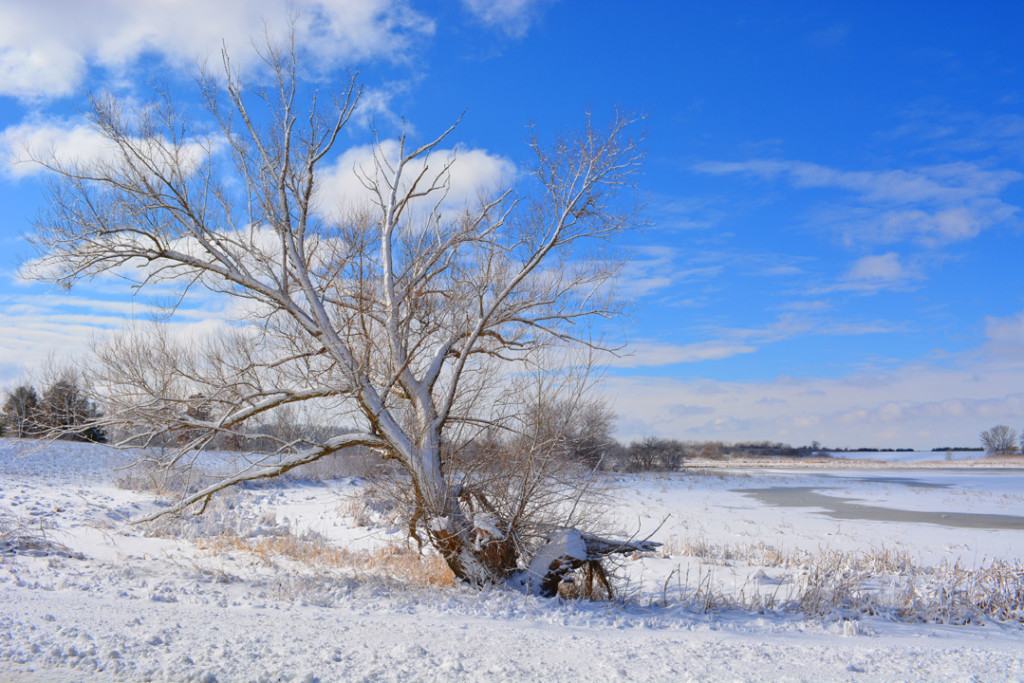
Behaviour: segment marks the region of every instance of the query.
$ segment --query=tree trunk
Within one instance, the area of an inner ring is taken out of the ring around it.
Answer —
[[[422,522],[431,544],[442,556],[455,576],[462,581],[475,585],[500,583],[515,569],[516,558],[505,521],[497,519],[493,511],[475,509],[458,488],[449,483],[443,472],[439,448],[420,454],[419,467],[411,472],[416,500],[414,519]]]

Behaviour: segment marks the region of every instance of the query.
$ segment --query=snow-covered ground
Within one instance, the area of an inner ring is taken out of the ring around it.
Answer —
[[[665,544],[658,555],[626,559],[619,569],[623,598],[620,602],[568,603],[497,589],[482,591],[444,584],[429,566],[410,566],[401,535],[366,497],[358,479],[272,485],[226,493],[202,517],[131,526],[129,520],[154,509],[161,497],[116,485],[130,456],[104,447],[0,440],[0,516],[8,536],[34,539],[10,544],[0,558],[0,680],[79,681],[593,680],[850,680],[1024,680],[1024,613],[995,618],[960,600],[996,562],[1000,580],[1024,587],[1024,517],[1024,470],[726,469],[667,475],[610,477],[608,526],[616,532],[653,536]],[[894,510],[931,514],[922,521],[883,521]]]

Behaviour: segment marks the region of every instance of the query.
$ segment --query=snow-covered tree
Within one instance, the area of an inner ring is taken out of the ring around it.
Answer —
[[[68,286],[103,273],[140,273],[136,287],[172,283],[225,295],[238,301],[242,324],[209,342],[176,340],[163,326],[122,334],[99,346],[96,385],[105,397],[106,424],[117,426],[125,444],[177,443],[166,435],[189,434],[178,454],[200,447],[220,434],[267,440],[266,431],[252,427],[288,406],[309,406],[342,426],[324,440],[277,441],[278,452],[180,501],[178,511],[240,481],[272,477],[351,446],[367,447],[400,465],[416,508],[412,523],[461,579],[478,584],[505,580],[548,539],[552,568],[579,566],[582,553],[596,555],[645,545],[617,544],[550,523],[544,538],[529,538],[514,506],[498,509],[490,500],[485,484],[446,459],[446,445],[472,441],[473,430],[515,430],[518,386],[525,372],[565,355],[565,348],[601,348],[588,334],[587,322],[617,313],[609,282],[618,271],[606,240],[638,222],[629,191],[641,160],[632,117],[616,114],[603,129],[588,117],[582,130],[545,141],[533,134],[517,184],[481,194],[478,201],[454,208],[447,202],[457,153],[441,151],[456,127],[416,144],[404,129],[394,141],[372,140],[372,162],[348,171],[367,201],[333,212],[324,208],[325,173],[337,159],[362,91],[353,79],[323,93],[302,81],[297,49],[270,46],[263,51],[270,79],[246,83],[224,55],[223,73],[199,77],[205,116],[183,109],[164,93],[143,108],[109,97],[94,97],[89,114],[94,127],[113,153],[94,160],[41,159],[54,175],[46,209],[35,229],[36,275]]]

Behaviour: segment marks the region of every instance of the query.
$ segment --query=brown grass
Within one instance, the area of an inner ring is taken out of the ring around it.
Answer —
[[[738,563],[750,566],[791,568],[806,565],[812,558],[818,563],[822,562],[832,567],[845,567],[875,573],[895,573],[905,571],[915,566],[911,555],[907,552],[884,547],[872,549],[866,552],[848,552],[837,550],[822,550],[814,553],[807,551],[787,551],[761,541],[755,543],[723,544],[713,544],[702,538],[695,539],[673,536],[660,548],[664,556],[685,556],[699,558],[703,563],[730,566]]]
[[[229,533],[211,538],[199,544],[199,548],[216,553],[239,551],[251,553],[270,567],[279,559],[284,558],[318,569],[342,569],[369,576],[390,578],[405,584],[424,587],[442,588],[454,585],[455,577],[442,558],[436,555],[424,555],[396,543],[374,550],[353,551],[332,545],[320,536],[310,535],[300,537],[290,533],[281,535],[251,539]]]

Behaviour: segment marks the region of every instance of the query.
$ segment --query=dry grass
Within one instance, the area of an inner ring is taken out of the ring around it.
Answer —
[[[178,496],[196,491],[214,481],[213,477],[196,471],[192,468],[186,466],[170,467],[151,460],[141,460],[121,469],[115,483],[119,488],[139,492],[150,493],[160,496]]]
[[[353,527],[370,527],[381,525],[392,527],[400,525],[402,521],[398,508],[394,503],[380,496],[378,491],[370,487],[348,496],[338,505],[337,510],[340,516],[350,519]]]
[[[288,533],[278,536],[247,538],[232,534],[225,534],[210,538],[199,544],[200,548],[216,553],[239,551],[250,553],[270,567],[283,558],[317,569],[343,569],[364,577],[388,578],[407,585],[436,588],[454,586],[455,578],[443,559],[436,555],[422,555],[410,548],[394,543],[375,550],[353,551],[333,545],[317,534],[296,535]]]
[[[387,580],[403,585],[440,588],[454,585],[455,579],[443,559],[435,554],[421,554],[409,546],[393,543],[371,550],[353,550],[335,545],[318,533],[309,531],[299,534],[278,522],[275,512],[265,511],[261,516],[246,506],[238,491],[229,491],[214,498],[203,515],[183,515],[167,516],[141,526],[147,535],[186,539],[196,544],[199,549],[216,554],[239,552],[249,553],[261,564],[271,568],[290,561],[316,572],[341,571],[359,580]],[[342,513],[353,518],[355,524],[372,525],[372,517],[380,514],[379,506],[371,497],[360,495],[346,499],[341,505]]]
[[[43,522],[39,520],[28,521],[5,507],[0,507],[0,561],[5,556],[31,556],[35,557],[56,556],[79,559],[84,559],[83,555],[74,551],[49,537]]]
[[[866,552],[850,552],[837,550],[803,551],[787,551],[761,541],[753,543],[719,544],[710,543],[704,538],[681,538],[673,535],[660,549],[664,557],[675,556],[694,557],[707,564],[730,566],[741,564],[748,566],[789,568],[805,566],[810,562],[835,567],[841,566],[874,573],[888,572],[893,573],[902,572],[914,568],[914,561],[908,552],[884,547],[872,549]]]
[[[693,577],[690,568],[673,570],[662,586],[661,604],[678,604],[704,612],[726,609],[796,612],[815,617],[873,615],[900,621],[952,624],[1024,622],[1024,564],[998,559],[972,569],[957,563],[944,562],[937,566],[919,566],[906,552],[883,548],[860,553],[833,550],[785,552],[764,543],[725,545],[710,544],[703,540],[683,540],[673,537],[664,548],[670,555],[694,557],[700,562]],[[774,580],[759,569],[733,592],[714,579],[714,566],[740,566],[782,569]]]
[[[987,619],[1002,622],[1024,622],[1024,564],[1018,561],[1012,564],[1001,559],[992,561],[987,565],[971,569],[962,567],[959,563],[944,563],[938,567],[917,572],[896,591],[900,618],[912,621],[934,621],[952,624],[980,623]]]

